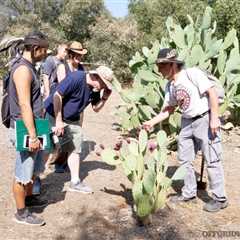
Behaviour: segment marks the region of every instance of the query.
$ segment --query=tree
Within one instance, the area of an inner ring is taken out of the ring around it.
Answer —
[[[238,0],[215,0],[213,4],[213,8],[214,18],[217,22],[217,33],[220,38],[224,37],[228,31],[234,28],[238,31],[237,32],[239,37],[240,29],[240,17],[239,13],[240,5],[240,1]]]
[[[138,30],[145,33],[146,42],[149,42],[150,40],[159,39],[166,33],[165,23],[168,16],[174,17],[177,22],[181,23],[182,27],[188,23],[187,14],[189,14],[192,16],[196,16],[204,12],[205,7],[209,2],[205,0],[177,0],[173,1],[157,0],[131,0],[129,6],[130,14],[134,17],[137,22],[138,26]]]
[[[123,83],[130,83],[132,78],[128,64],[131,55],[135,52],[139,36],[137,30],[136,23],[132,19],[118,20],[103,16],[98,18],[96,23],[90,27],[90,39],[86,43],[89,50],[89,54],[88,58],[94,63],[106,64],[113,68],[115,74],[119,81]]]
[[[78,40],[84,41],[90,37],[89,29],[91,25],[92,25],[96,22],[96,18],[100,16],[104,11],[104,5],[102,0],[90,0],[86,1],[80,0],[65,0],[63,6],[62,12],[58,19],[59,30],[63,32],[67,40]]]

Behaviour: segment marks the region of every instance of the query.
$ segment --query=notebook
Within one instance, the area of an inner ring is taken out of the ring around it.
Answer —
[[[52,144],[50,136],[50,129],[49,120],[45,119],[35,119],[35,124],[37,136],[41,142],[42,144],[42,150],[46,150],[48,151],[52,149]],[[29,137],[27,129],[24,124],[23,120],[18,119],[15,123],[16,144],[16,150],[19,151],[28,151],[29,139]]]

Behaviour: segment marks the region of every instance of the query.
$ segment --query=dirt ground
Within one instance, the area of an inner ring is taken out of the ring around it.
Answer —
[[[15,208],[11,187],[14,170],[14,150],[10,148],[8,141],[8,132],[1,124],[0,139],[0,234],[0,240],[62,240],[66,239],[81,240],[106,240],[110,239],[123,240],[127,239],[131,240],[150,239],[158,240],[219,239],[240,239],[240,161],[240,129],[235,128],[229,134],[224,133],[224,165],[226,181],[226,189],[229,200],[229,207],[215,214],[203,212],[202,206],[209,197],[206,191],[200,191],[197,203],[177,205],[169,204],[153,216],[153,225],[146,227],[140,227],[136,225],[136,221],[132,214],[130,183],[120,169],[109,166],[102,162],[92,149],[101,143],[105,145],[112,145],[119,134],[112,129],[112,124],[117,121],[113,115],[114,109],[120,100],[117,94],[113,93],[111,99],[101,113],[95,113],[89,108],[86,112],[84,118],[84,125],[86,140],[81,166],[81,178],[95,190],[93,195],[85,195],[67,191],[70,178],[69,173],[59,174],[48,171],[42,176],[42,198],[48,199],[49,205],[35,213],[45,219],[47,225],[40,227],[33,227],[15,223],[13,219]],[[178,165],[175,152],[169,156],[170,162],[170,172],[174,172]],[[181,188],[181,183],[176,183],[172,189],[173,193]],[[200,159],[194,162],[199,173],[200,167]]]

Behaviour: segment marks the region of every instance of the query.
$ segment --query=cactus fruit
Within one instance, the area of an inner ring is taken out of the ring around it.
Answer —
[[[166,171],[167,163],[166,165],[167,154],[166,147],[168,142],[166,133],[163,131],[158,132],[158,141],[148,140],[148,134],[143,128],[139,134],[139,138],[137,139],[129,138],[125,141],[118,142],[118,147],[122,146],[119,150],[113,151],[109,149],[105,149],[101,154],[102,160],[109,164],[115,165],[120,164],[128,178],[133,183],[132,192],[137,215],[141,218],[144,218],[150,215],[158,209],[164,207],[166,200],[167,190],[171,184],[171,180],[166,175]],[[179,178],[183,177],[183,172],[180,168],[174,178]]]

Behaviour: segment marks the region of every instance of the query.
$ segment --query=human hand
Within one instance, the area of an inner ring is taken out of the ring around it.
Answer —
[[[103,94],[102,98],[103,100],[107,100],[111,94],[112,92],[112,90],[108,88],[105,88]]]
[[[56,120],[56,125],[54,129],[53,130],[57,137],[58,136],[62,136],[64,133],[64,125],[63,121],[59,120],[57,122]]]
[[[153,127],[154,125],[150,119],[149,121],[145,121],[142,125],[142,128],[146,130],[146,131],[150,131]]]
[[[219,132],[220,126],[220,121],[218,117],[211,117],[210,121],[210,125],[211,133],[214,139],[216,137],[218,130]]]
[[[42,145],[40,141],[36,136],[35,138],[31,139],[33,138],[29,138],[29,151],[31,152],[35,152],[39,151],[42,147]]]

